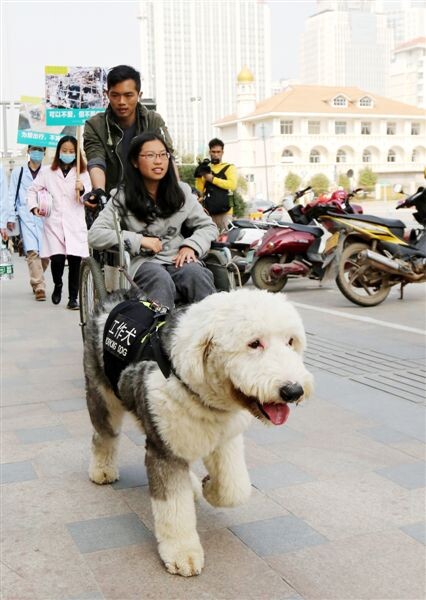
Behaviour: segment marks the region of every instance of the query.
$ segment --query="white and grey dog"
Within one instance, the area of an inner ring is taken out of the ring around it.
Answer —
[[[96,313],[87,326],[84,359],[88,409],[94,428],[89,479],[98,484],[112,483],[119,478],[116,456],[122,418],[126,409],[135,415],[146,435],[146,462],[159,554],[169,572],[186,576],[200,574],[204,564],[204,554],[196,528],[194,494],[201,493],[201,484],[190,470],[190,464],[201,457],[208,472],[202,483],[202,495],[213,506],[232,507],[248,501],[251,486],[244,456],[242,433],[255,417],[265,423],[279,425],[285,422],[289,411],[288,404],[301,401],[312,392],[312,377],[303,364],[305,334],[301,319],[292,304],[281,294],[270,294],[264,291],[245,289],[214,294],[197,303],[173,312],[160,330],[161,343],[171,362],[173,373],[166,379],[155,362],[136,362],[126,367],[119,377],[117,396],[104,372],[103,351],[103,330],[111,305]]]

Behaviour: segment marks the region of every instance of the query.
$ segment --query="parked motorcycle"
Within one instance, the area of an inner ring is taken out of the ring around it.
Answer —
[[[267,220],[254,220],[241,218],[233,220],[228,229],[219,236],[218,242],[230,249],[233,261],[239,268],[242,284],[244,284],[250,279],[250,273],[248,268],[249,264],[247,256],[254,244],[258,242],[265,234],[270,229],[279,225],[289,225],[289,223],[274,219],[274,214],[277,209],[281,209],[281,205],[266,209],[262,214],[267,215]],[[292,205],[307,192],[312,189],[308,187],[303,190],[296,192],[295,195],[290,197]],[[295,214],[295,219],[300,218]]]
[[[341,240],[338,246],[342,248],[336,282],[343,295],[352,302],[361,306],[375,306],[384,301],[388,295],[392,286],[401,284],[401,299],[404,286],[409,283],[417,283],[426,281],[426,189],[420,186],[415,194],[408,197],[395,208],[400,209],[415,206],[416,210],[413,216],[422,227],[418,229],[412,229],[404,240],[405,226],[402,221],[365,215],[328,215],[326,220],[331,229],[339,229]],[[400,186],[394,191],[402,191]]]
[[[289,276],[307,277],[321,280],[329,273],[335,257],[339,236],[336,228],[329,226],[328,230],[322,226],[322,219],[324,215],[330,214],[358,213],[362,212],[362,207],[350,203],[350,199],[362,190],[358,189],[349,194],[342,190],[337,190],[332,194],[319,196],[304,206],[295,203],[291,206],[288,198],[284,200],[284,205],[294,223],[281,223],[269,230],[257,244],[253,245],[254,255],[250,268],[252,279],[256,287],[273,292],[279,292],[287,283]]]

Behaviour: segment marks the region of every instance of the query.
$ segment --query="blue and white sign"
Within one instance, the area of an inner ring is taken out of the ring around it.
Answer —
[[[46,122],[48,126],[63,125],[70,125],[74,126],[83,125],[85,121],[95,114],[105,110],[107,103],[107,99],[104,91],[106,87],[106,71],[100,67],[83,67],[45,66],[46,82]]]

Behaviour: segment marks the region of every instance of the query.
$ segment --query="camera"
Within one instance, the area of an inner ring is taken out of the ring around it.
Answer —
[[[199,178],[197,177],[202,177],[203,175],[211,173],[210,160],[209,158],[206,158],[201,161],[198,161],[198,165],[195,170],[194,173],[194,177]]]

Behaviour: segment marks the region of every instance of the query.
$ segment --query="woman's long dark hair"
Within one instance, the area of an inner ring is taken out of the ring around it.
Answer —
[[[66,135],[59,140],[57,145],[54,158],[51,165],[51,170],[55,171],[59,168],[61,163],[59,157],[61,148],[64,143],[69,142],[73,144],[76,156],[77,158],[77,140],[74,136]],[[86,172],[86,164],[83,158],[81,151],[80,152],[80,172]],[[76,166],[76,159],[70,164],[70,168]]]
[[[155,201],[149,193],[145,185],[145,181],[138,168],[134,166],[138,161],[138,157],[144,144],[150,141],[159,140],[164,146],[165,151],[170,152],[162,137],[154,133],[144,133],[135,137],[131,142],[125,168],[125,180],[124,184],[126,209],[138,219],[146,223],[152,223],[158,217],[166,218],[177,212],[183,205],[185,201],[185,196],[178,183],[172,159],[170,159],[165,176],[160,180]]]

